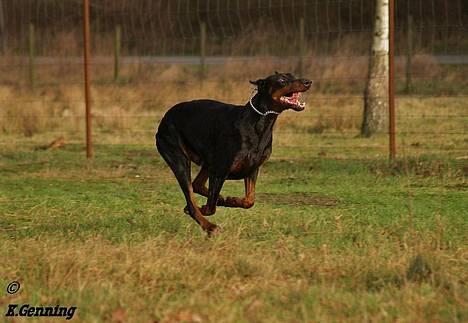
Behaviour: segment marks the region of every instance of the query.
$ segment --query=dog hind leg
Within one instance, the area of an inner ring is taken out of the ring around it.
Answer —
[[[195,193],[199,194],[205,197],[208,197],[208,189],[206,186],[207,181],[209,176],[207,167],[203,164],[198,174],[192,184]]]
[[[188,213],[202,228],[202,229],[210,234],[216,231],[218,227],[204,218],[196,202],[191,181],[191,176],[190,161],[178,144],[178,142],[172,135],[169,140],[165,139],[168,137],[157,136],[157,147],[159,152],[171,169],[175,176],[185,197],[188,208]]]
[[[207,187],[206,186],[209,176],[207,167],[203,165],[200,170],[198,174],[192,184],[194,193],[196,193],[200,195],[208,198],[209,192]],[[223,205],[224,203],[224,199],[220,194],[218,197],[217,205]],[[184,209],[185,214],[189,214],[188,208],[188,204]],[[213,215],[211,214],[205,214],[204,211],[207,208],[203,209],[202,207],[202,213],[206,216]]]

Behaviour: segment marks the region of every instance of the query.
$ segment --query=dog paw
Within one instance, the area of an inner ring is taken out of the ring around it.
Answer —
[[[210,225],[203,229],[207,232],[207,235],[209,238],[214,236],[220,234],[221,230],[222,229],[218,226],[214,224],[210,223]]]
[[[225,198],[223,196],[219,195],[217,201],[217,206],[225,206],[226,202]]]
[[[210,210],[207,205],[205,205],[200,208],[201,213],[205,216],[210,216],[214,214],[215,214],[216,210]]]
[[[213,211],[208,209],[207,205],[202,206],[204,207],[199,208],[200,212],[205,216],[210,216],[214,214],[216,210]],[[183,210],[183,211],[185,214],[190,215],[189,208],[190,207],[186,206],[185,207]]]

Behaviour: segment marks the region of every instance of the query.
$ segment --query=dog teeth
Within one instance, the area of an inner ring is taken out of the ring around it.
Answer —
[[[307,105],[306,104],[305,102],[301,102],[297,99],[299,96],[299,92],[298,95],[293,95],[293,97],[284,97],[284,96],[280,98],[281,101],[286,103],[289,104],[295,105],[300,107],[303,108]]]

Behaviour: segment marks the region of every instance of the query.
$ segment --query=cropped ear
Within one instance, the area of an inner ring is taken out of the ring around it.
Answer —
[[[248,81],[252,84],[257,86],[258,90],[262,89],[263,87],[266,83],[267,82],[263,79],[259,79],[255,81]]]
[[[277,74],[281,74],[279,72],[275,71],[276,76]]]

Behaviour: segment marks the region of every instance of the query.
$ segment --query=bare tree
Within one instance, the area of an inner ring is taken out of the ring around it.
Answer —
[[[363,122],[361,128],[361,136],[370,137],[376,133],[385,129],[388,124],[388,83],[389,63],[388,59],[389,51],[389,0],[376,0],[375,21],[373,35],[372,49],[370,58],[368,79],[365,92],[364,105],[364,111]]]

